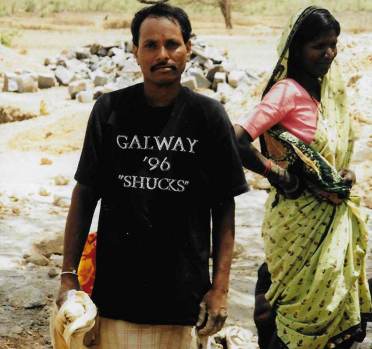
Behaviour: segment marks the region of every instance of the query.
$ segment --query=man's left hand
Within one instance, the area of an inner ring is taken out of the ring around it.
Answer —
[[[218,332],[223,326],[227,317],[227,292],[224,290],[212,289],[207,292],[202,301],[200,305],[200,309],[199,318],[196,327],[199,336],[210,336]]]

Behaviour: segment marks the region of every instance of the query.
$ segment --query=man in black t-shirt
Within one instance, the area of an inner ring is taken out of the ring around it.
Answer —
[[[143,337],[134,344],[133,338],[126,344],[113,332],[112,328],[131,328],[126,332],[130,338],[150,327],[152,337],[159,330],[170,329],[171,337],[152,345],[145,348],[166,348],[162,341],[167,341],[168,348],[187,348],[190,343],[190,330],[196,323],[199,334],[204,336],[213,334],[222,327],[227,315],[227,295],[234,240],[234,197],[247,190],[231,124],[222,106],[217,102],[182,87],[180,81],[191,47],[190,40],[191,26],[185,11],[163,4],[145,8],[136,14],[132,23],[134,53],[143,73],[144,83],[104,95],[96,102],[89,120],[81,157],[75,177],[76,181],[66,226],[63,269],[58,304],[62,303],[68,289],[80,289],[76,272],[97,201],[101,198],[101,205],[97,237],[96,277],[92,297],[99,310],[102,328],[110,328],[109,334],[101,332],[102,342],[100,348],[140,348],[139,342],[146,343]],[[209,273],[210,238],[212,237],[213,273],[211,281]]]

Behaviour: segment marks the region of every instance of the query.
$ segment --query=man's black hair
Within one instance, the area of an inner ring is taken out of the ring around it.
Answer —
[[[182,8],[176,7],[164,3],[160,3],[150,6],[146,7],[137,12],[134,17],[131,24],[132,40],[134,45],[138,46],[141,25],[146,18],[151,17],[159,18],[164,17],[170,20],[179,24],[180,26],[184,42],[187,43],[190,38],[192,30],[191,24],[187,14]]]

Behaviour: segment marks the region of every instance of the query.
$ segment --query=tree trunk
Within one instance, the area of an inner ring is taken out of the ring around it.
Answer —
[[[218,0],[218,3],[222,13],[225,21],[225,25],[227,29],[232,29],[233,25],[232,27],[231,10],[231,0]]]

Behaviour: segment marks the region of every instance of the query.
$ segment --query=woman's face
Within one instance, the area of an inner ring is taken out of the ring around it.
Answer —
[[[317,37],[311,41],[307,42],[302,49],[302,66],[305,71],[310,75],[317,78],[322,77],[327,73],[333,61],[337,54],[337,40],[338,36],[335,30],[331,30],[322,33]]]

